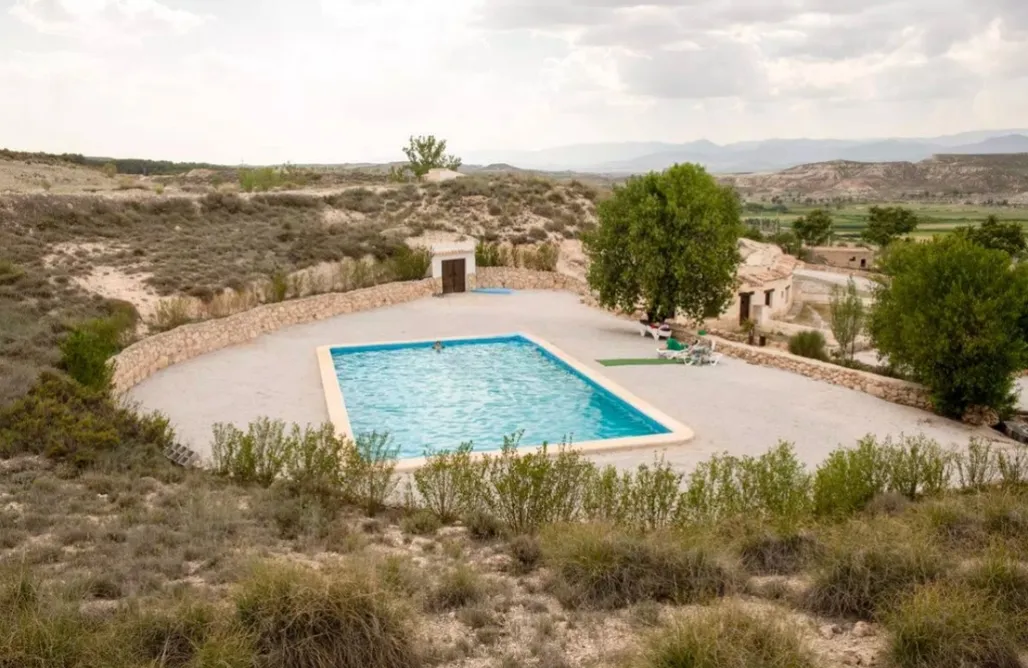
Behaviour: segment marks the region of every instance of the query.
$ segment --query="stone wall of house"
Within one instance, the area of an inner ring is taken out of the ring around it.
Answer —
[[[330,293],[259,306],[253,309],[226,317],[182,326],[144,339],[128,347],[115,357],[114,387],[117,392],[121,393],[168,366],[220,349],[249,341],[263,334],[293,325],[302,324],[335,316],[413,301],[441,291],[441,279],[425,279],[420,281],[389,283],[343,293]]]
[[[740,359],[753,364],[781,369],[833,384],[864,392],[894,403],[931,411],[932,407],[927,389],[918,384],[794,355],[789,352],[769,347],[752,346],[714,336],[715,350],[728,356]],[[689,332],[676,330],[674,335],[688,341],[691,337]]]

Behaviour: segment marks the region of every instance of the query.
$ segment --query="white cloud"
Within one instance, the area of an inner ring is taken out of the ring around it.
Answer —
[[[210,20],[211,16],[172,8],[156,0],[16,0],[8,13],[31,28],[46,35],[73,38],[91,46],[141,44],[144,38],[163,33],[183,34],[200,26]]]
[[[0,97],[24,102],[0,107],[0,125],[20,148],[236,162],[379,160],[397,157],[407,134],[433,133],[447,138],[456,153],[484,148],[530,148],[589,141],[712,139],[726,141],[774,136],[875,136],[946,133],[984,126],[1020,126],[1028,116],[1024,79],[1028,74],[1028,3],[1023,0],[781,0],[560,0],[451,0],[441,3],[403,0],[6,0],[9,11],[0,11]]]

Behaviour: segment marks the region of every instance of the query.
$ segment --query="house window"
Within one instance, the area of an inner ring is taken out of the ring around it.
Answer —
[[[765,290],[765,306],[772,306],[774,290]]]

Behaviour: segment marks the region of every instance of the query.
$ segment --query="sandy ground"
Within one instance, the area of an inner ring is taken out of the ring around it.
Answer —
[[[913,408],[892,404],[863,393],[811,380],[802,376],[726,358],[716,367],[660,366],[601,367],[595,360],[605,358],[653,357],[656,345],[652,339],[640,337],[633,323],[583,305],[571,294],[527,291],[506,296],[471,294],[425,299],[403,305],[347,315],[287,329],[165,369],[133,389],[130,398],[169,415],[182,440],[207,457],[212,423],[229,422],[241,425],[263,415],[301,423],[326,421],[327,415],[314,349],[321,345],[418,338],[495,334],[523,331],[540,336],[692,428],[697,435],[691,443],[666,449],[666,458],[685,472],[713,453],[760,454],[783,438],[794,443],[799,456],[811,466],[840,444],[850,445],[867,433],[890,435],[923,433],[946,445],[964,445],[972,434],[996,435],[988,430],[976,430]],[[653,459],[653,449],[594,456],[597,461],[631,467]]]

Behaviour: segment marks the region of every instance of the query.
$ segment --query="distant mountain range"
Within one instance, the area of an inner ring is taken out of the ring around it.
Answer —
[[[464,156],[464,163],[471,165],[506,163],[522,169],[557,171],[567,170],[617,174],[636,173],[663,169],[675,163],[692,162],[703,164],[710,171],[718,173],[739,173],[778,170],[804,164],[838,160],[869,162],[916,162],[938,154],[993,154],[1028,153],[1028,129],[989,130],[926,138],[890,138],[863,140],[810,139],[777,139],[741,142],[721,145],[705,140],[684,143],[638,142],[579,144],[535,151],[484,151]]]

